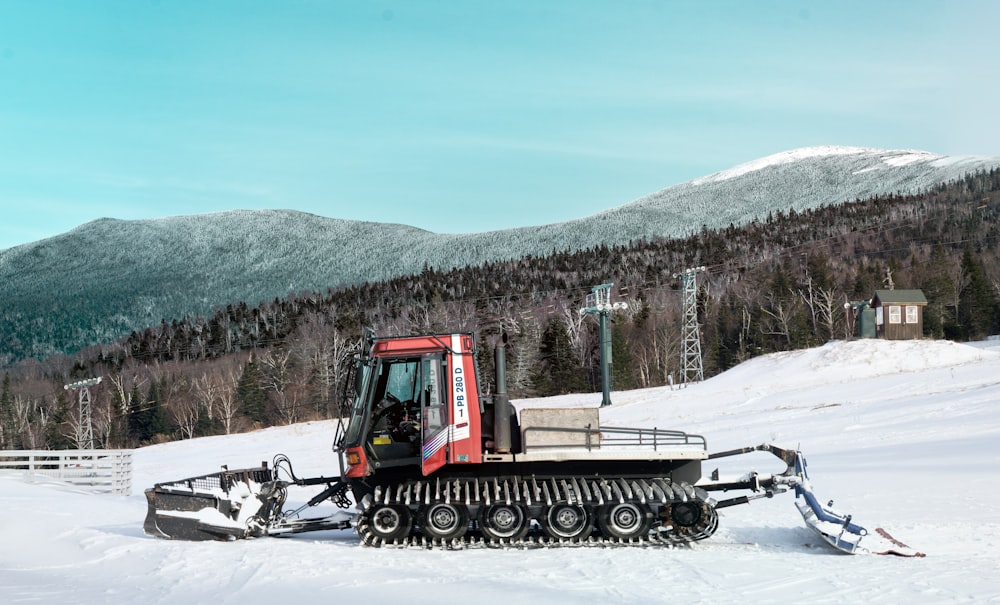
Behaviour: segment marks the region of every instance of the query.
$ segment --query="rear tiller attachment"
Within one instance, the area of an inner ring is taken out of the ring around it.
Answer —
[[[330,499],[342,509],[352,506],[346,495],[349,486],[335,478],[297,479],[288,467],[291,482],[278,479],[278,467],[288,459],[278,455],[272,469],[265,463],[256,468],[233,470],[225,469],[219,472],[170,482],[160,483],[145,491],[148,508],[143,530],[149,535],[177,540],[230,540],[262,536],[350,528],[356,515],[345,510],[340,510],[326,517],[298,518],[301,511]],[[300,507],[287,513],[282,511],[289,485],[321,485],[325,483],[328,487]]]

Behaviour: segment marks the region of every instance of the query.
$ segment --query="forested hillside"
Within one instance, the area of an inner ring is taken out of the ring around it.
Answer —
[[[854,326],[844,302],[869,298],[877,287],[922,288],[929,302],[925,312],[925,335],[930,338],[973,339],[1000,332],[1000,169],[971,175],[917,196],[886,196],[801,211],[775,212],[746,226],[708,229],[684,239],[661,239],[443,270],[431,266],[406,277],[284,297],[255,307],[242,302],[218,308],[210,316],[181,318],[144,329],[115,342],[87,348],[74,355],[18,362],[5,373],[0,398],[2,448],[73,448],[78,420],[75,403],[62,385],[74,380],[102,375],[103,382],[92,389],[95,433],[99,447],[119,447],[331,416],[338,407],[344,357],[365,326],[373,326],[380,335],[438,331],[476,331],[483,350],[501,328],[510,335],[508,380],[514,397],[600,390],[595,319],[578,313],[593,285],[614,282],[613,300],[628,301],[628,310],[613,316],[614,389],[663,385],[679,372],[681,299],[675,272],[702,264],[708,270],[699,276],[699,313],[706,377],[760,354],[809,346],[852,336]],[[480,355],[483,378],[488,381],[490,356]]]
[[[287,210],[236,211],[135,221],[99,219],[56,237],[0,251],[0,368],[25,357],[44,357],[115,339],[165,319],[211,314],[216,306],[242,300],[250,305],[307,291],[384,280],[419,272],[426,262],[440,271],[603,246],[687,236],[732,225],[739,227],[777,210],[799,212],[883,193],[916,194],[968,173],[1000,167],[1000,158],[947,157],[920,151],[827,146],[798,149],[770,156],[689,182],[675,185],[607,211],[567,222],[480,233],[440,234],[396,224],[340,220]],[[478,204],[474,196],[455,212],[468,213]]]

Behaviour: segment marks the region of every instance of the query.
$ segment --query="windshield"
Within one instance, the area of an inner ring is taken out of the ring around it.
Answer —
[[[371,407],[386,400],[412,403],[418,401],[422,386],[420,359],[380,360],[361,365],[358,369],[355,385],[355,391],[350,420],[342,444],[348,447],[361,443],[364,439],[365,427],[372,412]]]
[[[417,401],[421,389],[420,380],[420,359],[411,359],[392,362],[388,369],[388,377],[386,383],[385,393],[400,401]]]

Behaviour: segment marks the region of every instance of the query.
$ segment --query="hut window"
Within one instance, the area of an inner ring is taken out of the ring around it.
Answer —
[[[898,324],[902,323],[901,312],[901,307],[899,306],[893,305],[889,307],[889,324]]]
[[[918,307],[915,305],[906,305],[906,311],[905,322],[908,324],[914,324],[918,323]]]

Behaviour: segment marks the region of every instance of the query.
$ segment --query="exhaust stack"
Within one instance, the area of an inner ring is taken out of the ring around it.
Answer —
[[[511,433],[511,419],[512,409],[506,387],[506,365],[505,346],[507,342],[507,333],[502,331],[500,340],[495,347],[494,354],[495,358],[496,390],[494,397],[494,438],[496,453],[510,453],[512,440]]]

